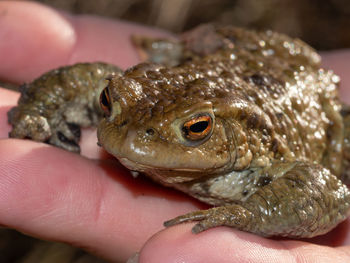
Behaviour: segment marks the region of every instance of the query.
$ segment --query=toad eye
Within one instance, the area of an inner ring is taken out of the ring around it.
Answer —
[[[196,141],[201,140],[205,138],[209,135],[211,134],[212,128],[212,120],[211,116],[207,115],[202,115],[194,118],[184,123],[182,129],[183,134],[185,138],[192,141]]]
[[[109,117],[111,114],[111,103],[110,99],[109,90],[107,86],[101,93],[100,96],[100,106],[104,113],[106,117]]]

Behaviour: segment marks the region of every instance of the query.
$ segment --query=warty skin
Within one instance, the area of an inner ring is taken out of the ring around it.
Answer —
[[[98,126],[98,143],[131,170],[142,172],[158,182],[178,189],[216,207],[207,210],[197,211],[176,218],[164,224],[168,226],[188,221],[198,221],[192,232],[197,233],[212,227],[224,225],[265,236],[311,237],[328,232],[349,215],[350,192],[340,179],[347,180],[348,154],[348,126],[346,107],[339,102],[337,90],[339,79],[331,70],[320,69],[320,56],[302,41],[269,31],[258,32],[227,26],[204,25],[184,34],[180,41],[157,39],[144,39],[158,45],[144,45],[138,40],[141,47],[159,47],[161,51],[148,50],[150,61],[161,60],[163,65],[150,62],[137,65],[124,72],[117,70],[115,76],[109,77],[108,85],[100,95],[100,104],[105,114]],[[15,129],[9,134],[14,137],[34,137],[23,132],[17,123],[26,118],[37,108],[38,102],[32,103],[22,98],[17,107],[10,111],[9,118]],[[90,102],[78,107],[77,114],[83,110],[90,112],[96,110],[98,94],[93,87],[80,89],[78,85],[73,96],[75,105],[80,105],[78,97],[94,92]],[[69,137],[80,123],[66,121],[64,132],[59,123],[55,129],[60,131],[76,149],[78,136]],[[64,115],[68,112],[74,116],[75,112],[68,104],[57,106]],[[58,114],[43,110],[47,123],[58,123],[51,120]],[[61,95],[57,88],[51,88],[50,102]],[[29,84],[29,88],[22,92],[23,98],[30,91],[35,93],[37,85]],[[58,75],[72,68],[58,69]],[[61,143],[62,135],[56,145],[68,149]],[[174,48],[162,53],[164,46]],[[39,78],[36,82],[44,82]]]

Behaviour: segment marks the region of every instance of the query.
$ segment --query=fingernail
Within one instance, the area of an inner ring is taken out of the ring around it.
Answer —
[[[138,263],[139,261],[139,253],[137,252],[129,258],[126,263]]]

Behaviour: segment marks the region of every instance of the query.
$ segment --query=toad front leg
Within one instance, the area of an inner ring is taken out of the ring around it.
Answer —
[[[206,210],[193,212],[165,222],[166,227],[189,221],[199,221],[192,230],[195,234],[207,229],[218,226],[228,226],[265,236],[281,236],[301,238],[304,237],[311,237],[325,233],[336,226],[340,222],[346,218],[349,213],[350,201],[350,193],[347,187],[326,169],[318,165],[298,162],[290,165],[280,176],[264,186],[260,188],[245,201],[235,204],[231,204]],[[275,172],[279,168],[275,168],[277,164],[261,171],[265,174],[271,175],[271,171]]]

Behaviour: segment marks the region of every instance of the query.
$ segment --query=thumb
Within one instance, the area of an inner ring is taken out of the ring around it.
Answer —
[[[244,262],[255,263],[263,263],[280,262],[289,263],[302,262],[335,263],[350,262],[349,246],[334,248],[314,244],[301,241],[287,240],[276,240],[268,239],[248,233],[224,227],[220,227],[208,230],[198,234],[192,234],[191,231],[192,224],[185,224],[166,229],[158,233],[145,243],[139,254],[128,261],[128,263],[159,263],[163,262],[172,263],[178,262],[195,263],[203,262],[220,263],[240,263]]]

